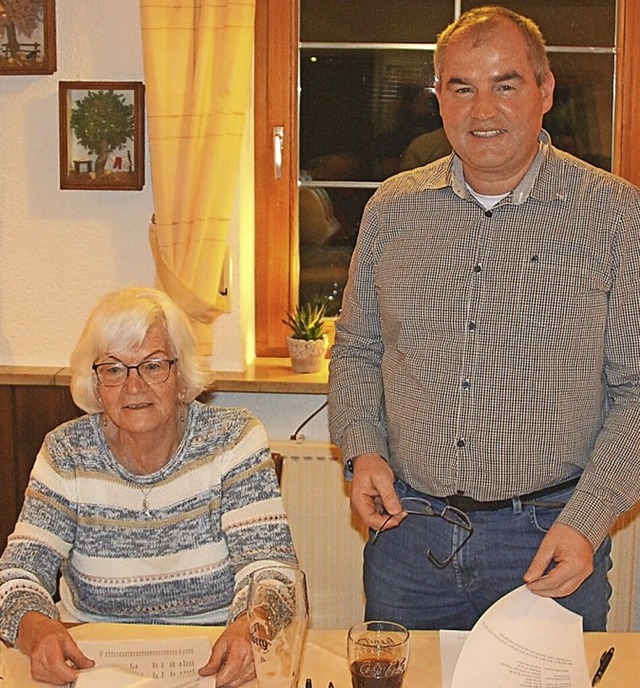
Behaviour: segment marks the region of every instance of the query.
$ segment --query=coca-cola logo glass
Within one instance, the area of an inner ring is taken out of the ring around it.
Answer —
[[[353,688],[401,688],[409,657],[409,631],[403,626],[394,622],[380,621],[369,621],[354,625],[348,632],[348,656]]]

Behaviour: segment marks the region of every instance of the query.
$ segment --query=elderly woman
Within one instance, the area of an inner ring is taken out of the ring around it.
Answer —
[[[227,625],[200,674],[216,676],[218,686],[236,686],[255,676],[245,611],[247,578],[254,569],[271,561],[294,563],[296,559],[263,426],[245,410],[210,407],[194,400],[210,379],[196,354],[196,344],[186,317],[166,295],[154,289],[130,287],[105,296],[91,313],[71,360],[73,399],[89,414],[62,425],[47,435],[33,467],[19,520],[0,560],[0,634],[30,657],[33,678],[59,684],[75,680],[77,669],[91,667],[94,662],[81,653],[61,620]],[[61,575],[59,604],[52,602],[59,571]]]

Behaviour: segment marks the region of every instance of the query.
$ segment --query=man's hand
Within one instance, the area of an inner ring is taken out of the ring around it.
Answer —
[[[255,677],[255,669],[247,615],[243,614],[225,629],[214,645],[208,663],[200,669],[198,673],[203,676],[216,675],[216,685],[220,688],[236,688]]]
[[[524,578],[530,591],[544,597],[564,597],[574,592],[593,571],[593,562],[594,550],[588,539],[574,528],[568,525],[556,523],[551,527],[541,543]],[[548,567],[553,563],[554,567],[547,572]]]
[[[17,647],[25,654],[30,657],[31,674],[34,679],[57,685],[64,685],[73,681],[77,678],[77,669],[84,669],[93,667],[95,663],[82,653],[62,623],[56,620],[51,619],[39,612],[33,611],[26,613],[21,620],[19,627],[17,639]]]
[[[387,519],[389,514],[393,515],[386,525],[385,529],[397,526],[406,515],[394,490],[394,477],[391,467],[379,454],[368,453],[357,456],[354,460],[353,480],[351,487],[351,507],[359,516],[365,525],[374,530],[380,529]]]

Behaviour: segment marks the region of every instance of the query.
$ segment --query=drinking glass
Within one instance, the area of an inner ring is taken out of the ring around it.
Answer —
[[[392,622],[376,620],[363,622],[352,626],[348,633],[348,659],[350,667],[353,688],[401,688],[409,657],[409,631],[402,625]]]
[[[308,624],[308,601],[305,573],[300,569],[283,565],[259,569],[252,574],[249,586],[248,601],[248,619],[257,679],[259,688],[296,688],[304,640]]]

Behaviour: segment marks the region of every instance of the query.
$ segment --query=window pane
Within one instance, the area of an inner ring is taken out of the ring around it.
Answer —
[[[337,315],[341,305],[342,293],[346,282],[349,263],[357,236],[362,210],[375,189],[310,187],[299,188],[300,278],[299,297],[301,302],[309,301],[316,302],[324,301],[328,303],[328,315]]]
[[[610,47],[615,46],[615,30],[616,0],[514,0],[498,3],[530,18],[538,24],[549,46],[577,46]],[[485,0],[462,0],[462,11],[488,4]]]
[[[362,43],[366,42],[387,43],[434,43],[437,35],[454,19],[454,2],[443,0],[300,0],[300,41],[305,42],[339,42]]]
[[[568,54],[554,53],[550,55],[551,66],[556,78],[556,86],[553,109],[545,116],[544,125],[550,133],[554,144],[593,164],[608,170],[612,170],[613,90],[614,56],[604,54]]]
[[[401,170],[401,157],[409,143],[418,136],[441,126],[436,99],[428,88],[433,80],[431,51],[304,49],[300,56],[300,166],[302,179],[308,173],[314,180],[346,180],[379,181]],[[331,156],[332,165],[317,164],[318,159]],[[343,164],[337,166],[337,157]]]
[[[442,130],[435,97],[426,86],[432,82],[431,51],[341,50],[301,50],[300,134],[300,180],[363,181],[379,181],[401,170],[427,163],[447,153],[448,144]],[[553,110],[545,117],[545,126],[551,132],[555,145],[606,169],[611,169],[614,56],[609,54],[552,52],[549,57],[557,81]]]

